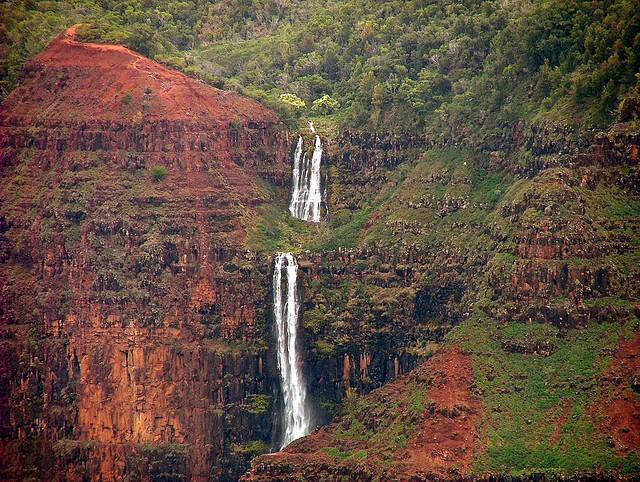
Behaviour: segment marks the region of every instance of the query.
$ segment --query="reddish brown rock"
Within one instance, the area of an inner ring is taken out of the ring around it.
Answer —
[[[371,393],[358,403],[362,411],[356,412],[357,421],[347,417],[340,419],[302,439],[295,441],[280,452],[261,456],[253,461],[251,472],[245,475],[245,480],[283,480],[297,477],[307,480],[403,480],[461,480],[469,471],[474,453],[481,451],[481,442],[477,426],[484,408],[482,403],[471,391],[473,376],[471,358],[454,345],[441,350],[432,358],[408,374]],[[373,434],[368,440],[360,432],[357,437],[346,436],[350,424],[359,422]],[[404,424],[411,425],[410,431],[395,441],[380,431],[387,429],[396,436],[401,430],[393,431]],[[423,407],[419,413],[411,411],[417,406]],[[394,420],[390,427],[386,416]],[[342,459],[334,453],[346,455]],[[363,454],[359,458],[350,454]]]
[[[620,455],[625,455],[640,446],[640,401],[638,395],[628,388],[638,391],[640,374],[640,336],[636,332],[630,339],[621,340],[610,361],[602,375],[603,387],[600,395],[589,409],[594,419],[594,425],[601,431],[610,435],[610,443]]]
[[[266,356],[269,316],[264,309],[269,291],[268,259],[259,259],[242,247],[247,228],[258,217],[257,206],[274,200],[262,181],[281,183],[288,168],[287,141],[274,114],[256,102],[203,84],[119,46],[78,43],[75,39],[75,26],[58,37],[42,53],[27,62],[19,86],[0,105],[0,257],[0,420],[0,479],[121,479],[126,476],[142,480],[162,475],[208,481],[242,471],[251,453],[242,450],[247,441],[270,441],[271,420],[252,408],[252,395],[271,398],[273,370]],[[150,168],[161,165],[156,181]]]

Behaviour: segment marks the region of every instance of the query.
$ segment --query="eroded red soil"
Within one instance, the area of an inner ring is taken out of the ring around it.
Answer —
[[[635,448],[640,447],[640,397],[631,387],[635,379],[640,377],[640,334],[636,333],[631,339],[620,342],[602,376],[608,390],[604,391],[599,400],[591,407],[590,412],[593,414],[596,426],[600,431],[609,434],[611,442],[620,454],[625,455]]]
[[[294,472],[309,480],[321,480],[324,476],[331,480],[337,480],[344,475],[353,480],[368,480],[371,474],[394,480],[453,479],[466,475],[474,453],[481,451],[478,433],[478,424],[483,408],[482,402],[472,394],[473,378],[471,358],[458,347],[454,346],[440,350],[435,356],[409,374],[398,379],[366,396],[387,405],[388,414],[399,416],[410,411],[412,395],[422,389],[426,389],[423,401],[423,411],[420,415],[402,448],[388,449],[389,440],[362,440],[355,437],[346,437],[337,432],[339,420],[292,444],[280,452],[259,457],[254,463],[254,469],[248,477],[252,480],[281,476]],[[335,460],[329,453],[329,447],[345,452],[367,451],[367,459],[347,458],[341,462]],[[410,394],[407,387],[413,387]]]
[[[401,464],[404,471],[408,474],[432,473],[442,475],[465,474],[470,464],[475,444],[479,443],[477,432],[477,425],[482,408],[480,400],[471,393],[469,388],[473,381],[473,376],[471,358],[457,346],[436,356],[432,359],[433,381],[427,392],[426,396],[435,402],[436,409],[434,413],[427,416],[407,444],[409,458]]]
[[[256,102],[233,93],[220,90],[190,78],[180,72],[174,71],[123,46],[76,42],[76,31],[79,25],[75,25],[61,34],[41,53],[26,64],[27,71],[42,70],[52,66],[65,66],[55,77],[48,76],[41,78],[43,89],[22,91],[19,99],[13,99],[21,103],[20,114],[27,116],[57,118],[64,114],[75,115],[85,118],[124,120],[122,114],[133,117],[139,112],[147,119],[167,120],[190,119],[213,116],[222,124],[231,121],[236,116],[243,118],[268,115],[273,121],[273,114]],[[60,112],[56,105],[65,107],[76,106],[77,112]],[[122,97],[128,92],[132,95],[129,101]],[[65,89],[71,83],[74,89]],[[65,98],[59,98],[62,92]]]

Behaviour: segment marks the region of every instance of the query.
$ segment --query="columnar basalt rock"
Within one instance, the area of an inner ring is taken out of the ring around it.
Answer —
[[[429,353],[422,345],[427,342],[439,342],[451,327],[465,316],[458,305],[466,290],[464,280],[468,273],[462,270],[454,276],[448,266],[439,271],[432,268],[438,263],[431,254],[409,250],[394,253],[388,249],[369,246],[357,249],[344,249],[299,255],[299,261],[303,311],[302,321],[305,331],[306,351],[306,371],[312,387],[317,387],[313,395],[320,398],[322,407],[339,403],[347,393],[366,393],[415,367]],[[435,275],[431,283],[425,283],[424,279],[427,274]]]
[[[165,474],[206,481],[243,471],[254,449],[244,449],[249,442],[268,447],[273,425],[267,416],[276,372],[267,351],[269,334],[267,262],[241,247],[249,224],[260,205],[274,200],[261,187],[261,179],[281,186],[288,168],[287,141],[274,114],[254,101],[204,85],[119,46],[84,44],[75,41],[75,26],[53,41],[45,51],[27,63],[19,87],[0,105],[0,133],[2,264],[0,271],[2,415],[2,477],[91,478],[153,477],[158,466]]]

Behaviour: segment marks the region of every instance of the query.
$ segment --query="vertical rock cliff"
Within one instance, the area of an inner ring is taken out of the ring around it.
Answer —
[[[73,27],[62,34],[25,66],[19,86],[0,105],[0,361],[1,477],[15,480],[28,477],[77,480],[102,476],[104,480],[136,480],[167,476],[197,480],[225,479],[242,470],[251,454],[268,450],[272,427],[269,415],[275,371],[266,355],[271,330],[265,308],[269,291],[269,264],[241,247],[248,227],[259,217],[258,207],[274,199],[264,183],[280,185],[288,171],[288,147],[274,114],[256,102],[211,87],[166,68],[120,46],[77,43]]]
[[[640,142],[631,103],[623,109],[623,119],[608,132],[586,139],[561,126],[526,126],[519,121],[501,136],[472,144],[469,139],[347,132],[327,141],[325,155],[330,214],[314,226],[285,216],[294,138],[286,138],[272,113],[255,102],[187,78],[122,47],[77,43],[72,27],[25,66],[19,86],[0,107],[0,479],[233,480],[246,470],[252,456],[269,451],[280,394],[274,346],[271,280],[274,248],[310,248],[297,253],[301,319],[301,363],[320,422],[337,415],[331,425],[289,446],[284,453],[260,457],[248,477],[267,480],[275,478],[454,479],[509,473],[512,450],[526,478],[538,464],[522,447],[538,445],[549,463],[602,475],[601,466],[638,468],[631,415],[637,404],[637,334],[640,321],[639,255]],[[596,440],[598,450],[582,460],[583,440]],[[411,374],[380,387],[429,359]],[[621,363],[604,369],[609,356]]]
[[[342,399],[341,412],[328,425],[276,452],[255,458],[244,480],[483,480],[503,474],[514,480],[593,479],[635,480],[640,469],[636,436],[640,315],[639,215],[640,204],[637,124],[621,122],[594,137],[590,144],[563,154],[568,145],[553,138],[563,129],[529,128],[542,138],[519,139],[501,150],[487,152],[448,142],[437,144],[346,132],[334,145],[329,161],[332,214],[344,224],[335,223],[342,242],[352,242],[352,248],[311,254],[299,263],[307,278],[304,321],[316,383],[325,401]],[[414,370],[364,396],[354,396],[386,382],[389,371],[412,367],[423,357],[430,357]]]

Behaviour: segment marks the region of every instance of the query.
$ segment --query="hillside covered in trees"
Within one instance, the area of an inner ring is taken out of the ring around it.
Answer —
[[[78,0],[63,2],[18,0],[2,4],[2,92],[4,96],[14,85],[23,62],[38,52],[69,23],[89,23],[80,36],[82,40],[123,44],[151,58],[219,87],[247,94],[277,109],[281,93],[294,93],[309,104],[327,94],[340,103],[331,123],[340,128],[363,128],[459,135],[468,138],[496,136],[512,120],[564,122],[584,128],[605,126],[613,120],[621,100],[637,94],[640,44],[638,6],[633,0],[597,1],[385,1],[375,2],[253,1],[185,1],[133,2]]]

